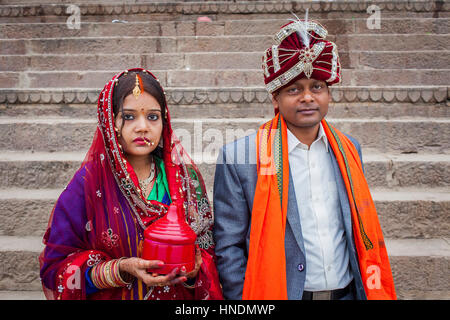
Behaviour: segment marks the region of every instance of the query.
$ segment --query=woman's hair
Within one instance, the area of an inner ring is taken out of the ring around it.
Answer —
[[[113,109],[114,117],[116,117],[119,112],[123,112],[123,102],[126,97],[131,94],[136,84],[136,74],[140,74],[139,75],[142,81],[143,90],[154,97],[158,102],[161,108],[161,113],[163,125],[165,121],[166,103],[165,99],[164,92],[158,81],[152,76],[146,72],[130,72],[125,74],[118,78],[118,82],[115,86],[113,94]]]

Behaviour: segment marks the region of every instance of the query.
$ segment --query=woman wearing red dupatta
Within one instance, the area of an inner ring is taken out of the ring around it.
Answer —
[[[216,269],[212,234],[213,218],[202,176],[173,133],[164,92],[157,79],[148,71],[137,67],[118,73],[106,85],[99,96],[98,105],[98,124],[92,144],[80,168],[60,196],[53,210],[44,239],[45,248],[40,256],[40,272],[44,291],[48,299],[122,299],[126,300],[143,299],[223,299]],[[141,259],[144,230],[154,222],[165,215],[173,199],[184,209],[186,221],[197,236],[196,245],[197,249],[195,269],[187,274],[184,269],[176,270],[167,275],[149,274],[145,270],[163,265],[164,261],[153,261]]]

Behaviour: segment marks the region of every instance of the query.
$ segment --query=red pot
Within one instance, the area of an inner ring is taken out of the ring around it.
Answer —
[[[159,274],[168,274],[177,266],[180,270],[183,265],[186,269],[186,273],[192,271],[195,266],[195,248],[196,234],[185,221],[184,212],[178,208],[174,201],[170,206],[166,215],[150,225],[144,232],[144,241],[142,254],[142,258],[148,260],[160,260],[164,262],[164,266],[160,268],[149,269],[148,272],[155,272]]]

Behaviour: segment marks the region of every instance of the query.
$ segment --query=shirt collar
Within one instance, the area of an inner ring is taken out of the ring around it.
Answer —
[[[305,150],[309,150],[308,146],[299,141],[295,135],[288,129],[287,128],[288,144],[288,153],[290,153],[297,147],[298,147]],[[325,132],[321,123],[319,125],[319,130],[318,135],[316,139],[313,143],[317,142],[320,140],[323,142],[328,153],[328,140],[326,136]]]

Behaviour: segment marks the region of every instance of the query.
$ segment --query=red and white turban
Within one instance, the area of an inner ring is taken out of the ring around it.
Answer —
[[[329,85],[341,82],[341,71],[337,47],[335,43],[325,40],[328,33],[326,29],[318,23],[313,21],[296,20],[284,25],[278,33],[274,36],[275,44],[266,50],[263,56],[263,62],[262,66],[266,88],[270,94],[300,78],[306,77],[325,81]]]

